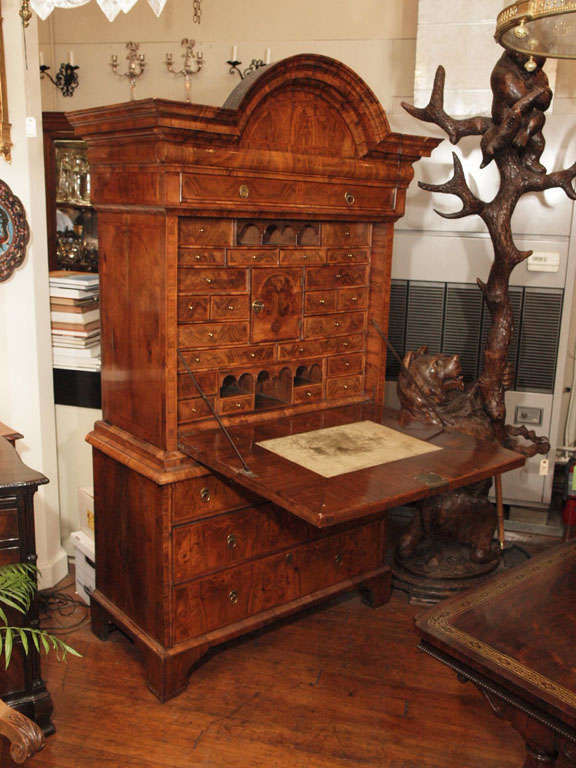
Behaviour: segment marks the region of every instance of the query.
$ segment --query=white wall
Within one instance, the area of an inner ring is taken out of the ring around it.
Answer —
[[[238,76],[229,74],[226,62],[231,57],[231,45],[237,45],[239,57],[245,66],[254,58],[264,58],[266,48],[270,48],[273,61],[298,53],[319,53],[337,58],[355,69],[373,89],[386,109],[396,109],[401,98],[411,97],[413,84],[417,9],[417,0],[295,0],[291,2],[271,2],[267,0],[202,0],[202,19],[200,25],[192,24],[191,0],[169,0],[161,17],[157,20],[145,0],[140,0],[128,15],[120,14],[113,23],[109,22],[94,2],[74,10],[57,10],[41,25],[41,47],[45,62],[55,71],[71,49],[79,67],[80,86],[73,98],[65,98],[47,81],[42,82],[45,109],[69,110],[124,101],[130,97],[127,81],[114,76],[109,65],[111,53],[119,56],[121,71],[125,71],[125,43],[130,40],[139,41],[147,62],[146,72],[136,86],[136,98],[153,97],[184,99],[184,81],[168,73],[164,61],[167,52],[172,52],[176,62],[180,61],[180,40],[185,37],[194,38],[205,55],[204,69],[193,77],[191,99],[197,103],[221,105],[239,80]]]
[[[27,70],[18,0],[4,0],[3,8],[9,114],[14,145],[11,164],[0,158],[0,176],[21,200],[26,211],[31,233],[30,243],[24,264],[0,287],[0,419],[26,436],[17,446],[24,461],[47,476],[51,482],[38,492],[36,505],[36,535],[41,588],[52,586],[67,573],[67,559],[60,542],[55,425],[53,403],[44,190],[43,157],[41,131],[40,89],[38,79],[37,28],[34,20],[27,33],[28,63]],[[35,117],[40,135],[35,138],[25,138],[24,129],[26,116]]]

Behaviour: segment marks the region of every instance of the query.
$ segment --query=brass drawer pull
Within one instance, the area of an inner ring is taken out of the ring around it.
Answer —
[[[257,314],[261,312],[264,307],[264,302],[260,301],[261,300],[257,300],[252,303],[252,307],[253,311]]]
[[[215,333],[214,331],[209,331],[208,333],[208,337],[210,338],[214,338],[216,334]]]
[[[191,413],[194,414],[198,413],[197,408],[196,409],[195,407],[191,409]]]
[[[303,347],[299,347],[298,350],[298,352],[302,354],[303,353],[305,352],[305,348]]]
[[[195,256],[195,260],[198,261],[200,261],[202,259],[202,255],[200,254],[196,254]]]
[[[305,393],[307,398],[311,398],[313,395],[314,394],[310,391],[306,391],[306,393]]]
[[[252,352],[248,354],[251,359],[255,359],[256,357],[256,353]]]
[[[352,296],[350,300],[353,304],[354,303],[358,302],[358,297],[356,296]]]
[[[336,279],[342,279],[344,276],[344,274],[342,273],[337,273],[335,276]]]
[[[334,321],[334,327],[336,327],[337,328],[342,326],[342,323],[343,322],[335,320],[337,321]]]
[[[337,553],[334,558],[335,561],[338,566],[341,566],[343,561],[343,556],[341,553]]]
[[[346,340],[344,343],[343,341],[342,347],[344,348],[348,348],[349,344],[348,340],[347,342]]]
[[[351,193],[347,192],[346,194],[345,192],[345,200],[347,204],[351,206],[352,204],[353,206],[356,201],[356,200],[355,196]],[[345,234],[348,236],[351,234],[347,231]]]
[[[345,360],[347,361],[344,361],[344,366],[345,368],[349,368],[351,365],[350,361],[349,360]]]
[[[210,502],[211,498],[211,493],[209,488],[208,487],[204,487],[200,490],[200,494],[201,500],[205,503],[206,503]]]
[[[195,357],[194,360],[194,362],[198,364],[199,362],[200,364],[201,360],[199,357]]]
[[[188,310],[192,312],[193,310],[194,312],[195,305],[193,304],[189,304],[188,306]]]
[[[253,255],[252,258],[253,261],[257,261],[259,257],[258,255]]]
[[[237,549],[238,545],[238,541],[236,537],[233,533],[232,533],[227,536],[227,537],[226,541],[229,548],[235,550],[233,549]]]
[[[206,231],[205,228],[206,227],[200,227],[199,230],[200,233],[204,233]]]
[[[292,564],[293,562],[293,553],[289,552],[285,554],[285,560],[288,564]]]
[[[235,306],[231,304],[228,304],[226,308],[227,311],[233,311],[235,310]]]
[[[319,304],[321,305],[325,305],[326,303],[326,299],[324,298],[320,298],[319,300]]]
[[[238,603],[239,599],[239,595],[238,594],[235,590],[231,590],[228,594],[228,598],[230,602],[234,605]]]
[[[205,281],[208,285],[212,285],[214,281],[212,278],[207,278],[209,277],[205,278]]]
[[[348,384],[344,384],[343,386],[343,390],[346,391],[349,389],[349,385]]]
[[[237,408],[242,408],[242,403],[240,402],[235,402],[234,405]]]
[[[239,188],[239,196],[244,199],[248,198],[250,193],[249,186],[245,184],[241,184]]]

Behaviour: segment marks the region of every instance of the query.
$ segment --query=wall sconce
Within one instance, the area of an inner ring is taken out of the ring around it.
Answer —
[[[122,73],[118,71],[119,64],[117,55],[112,55],[110,63],[113,73],[120,77],[127,78],[129,82],[130,92],[130,99],[134,100],[134,91],[137,79],[144,73],[145,67],[145,54],[138,53],[139,47],[139,43],[130,42],[126,43],[128,67],[126,72]]]
[[[252,59],[248,67],[244,70],[239,69],[242,62],[238,60],[238,50],[237,46],[233,46],[231,59],[226,62],[229,66],[229,73],[232,74],[235,72],[243,79],[248,75],[257,70],[270,64],[271,58],[271,48],[266,48],[265,60],[259,59]]]
[[[183,76],[185,79],[186,101],[190,103],[190,80],[192,75],[200,72],[203,66],[204,60],[202,51],[194,51],[195,40],[190,40],[186,38],[181,41],[181,46],[185,48],[182,56],[184,60],[182,69],[178,70],[174,69],[173,55],[167,52],[165,62],[168,71],[177,76]]]
[[[66,97],[72,97],[76,89],[79,85],[79,81],[77,71],[80,67],[74,64],[74,55],[71,50],[68,55],[68,62],[62,62],[54,79],[49,72],[50,66],[43,64],[42,59],[40,65],[40,76],[42,80],[46,76],[62,93]]]

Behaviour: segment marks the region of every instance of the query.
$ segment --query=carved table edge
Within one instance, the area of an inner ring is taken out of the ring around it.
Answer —
[[[465,665],[460,663],[448,655],[443,653],[422,640],[418,645],[418,649],[447,666],[466,682],[471,682],[481,690],[493,695],[509,705],[515,708],[541,724],[549,728],[567,740],[576,744],[576,731],[565,726],[558,720],[532,706],[523,699],[506,690],[473,671]]]
[[[15,763],[21,764],[45,747],[45,740],[43,732],[37,724],[21,713],[4,703],[0,700],[0,732],[10,743],[10,756]]]

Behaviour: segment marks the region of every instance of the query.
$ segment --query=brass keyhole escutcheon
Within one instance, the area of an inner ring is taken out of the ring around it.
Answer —
[[[235,590],[231,590],[228,594],[229,599],[232,604],[237,604],[239,600],[239,596],[237,592]]]
[[[237,549],[238,545],[238,540],[235,535],[232,533],[227,536],[227,544],[230,549]]]
[[[341,566],[343,561],[343,556],[341,553],[337,553],[334,558],[335,561],[338,566]]]
[[[347,204],[351,206],[355,204],[356,200],[355,196],[352,193],[348,192],[346,193],[345,194],[345,200]],[[345,234],[350,234],[348,233],[347,233]]]
[[[211,496],[210,489],[206,487],[205,487],[200,490],[200,496],[202,501],[206,503],[210,501],[211,500]]]
[[[260,301],[261,300],[257,300],[252,303],[252,307],[253,311],[257,314],[261,312],[264,308],[264,302]]]
[[[245,184],[241,184],[239,188],[239,196],[244,199],[248,198],[250,193],[249,186]]]

